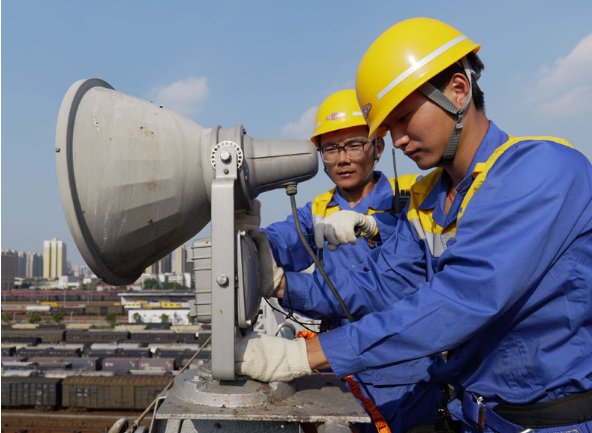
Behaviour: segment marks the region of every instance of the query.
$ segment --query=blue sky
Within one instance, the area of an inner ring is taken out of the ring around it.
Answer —
[[[180,112],[204,127],[244,125],[253,138],[310,138],[316,108],[330,93],[354,86],[356,69],[366,49],[385,30],[400,20],[416,16],[435,17],[456,27],[482,46],[480,55],[486,65],[480,84],[485,93],[487,114],[499,127],[514,135],[554,135],[566,138],[592,160],[592,141],[587,133],[592,117],[592,2],[586,1],[401,1],[207,1],[104,0],[100,2],[60,0],[3,0],[1,6],[1,185],[1,247],[30,252],[42,252],[43,240],[57,237],[68,243],[68,258],[74,265],[83,263],[68,229],[60,199],[54,157],[56,119],[64,93],[77,79],[96,77],[105,80],[117,90],[156,102]],[[290,211],[289,200],[282,190],[261,195],[263,225],[285,218]],[[329,180],[321,170],[316,177],[300,186],[297,200],[300,206],[331,187]],[[397,158],[399,174],[418,172],[413,163],[398,152]],[[378,167],[389,175],[393,174],[390,146]]]

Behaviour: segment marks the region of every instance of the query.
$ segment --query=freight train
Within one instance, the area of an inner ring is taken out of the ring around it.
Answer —
[[[1,383],[1,404],[3,408],[15,408],[32,407],[43,410],[54,410],[64,408],[70,408],[76,410],[120,410],[141,411],[147,408],[150,404],[165,388],[174,379],[171,377],[147,376],[70,376],[63,378],[39,377],[3,377]]]
[[[40,343],[96,343],[100,342],[105,343],[119,343],[128,342],[147,343],[152,342],[175,343],[202,344],[206,341],[210,334],[208,331],[192,332],[176,332],[172,330],[159,330],[147,329],[139,331],[122,330],[114,329],[90,329],[86,330],[74,329],[7,329],[3,327],[1,334],[1,343],[28,343],[32,345],[36,345]]]

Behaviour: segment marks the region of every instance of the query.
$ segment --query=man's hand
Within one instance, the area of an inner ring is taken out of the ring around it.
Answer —
[[[315,243],[319,249],[323,248],[325,238],[328,242],[328,249],[332,251],[336,250],[339,245],[344,245],[349,243],[353,244],[357,244],[357,235],[361,233],[367,236],[372,236],[376,234],[377,228],[375,219],[371,216],[355,212],[356,211],[339,211],[332,214],[323,219],[321,218],[313,219],[315,235]]]
[[[279,287],[284,275],[284,270],[276,264],[266,233],[258,230],[259,229],[251,229],[247,232],[253,239],[257,247],[259,260],[262,276],[262,284],[261,282],[262,293],[265,298],[269,298],[274,295],[275,290]]]
[[[253,332],[249,332],[246,336],[240,339],[235,345],[235,372],[263,382],[286,382],[298,377],[312,374],[307,355],[306,343],[304,339],[289,340],[281,337],[277,337]]]
[[[261,204],[259,200],[255,199],[253,202],[252,208],[248,210],[241,210],[235,211],[234,218],[234,222],[235,230],[243,230],[248,232],[249,230],[253,229],[257,230],[260,226],[261,220],[260,214]]]

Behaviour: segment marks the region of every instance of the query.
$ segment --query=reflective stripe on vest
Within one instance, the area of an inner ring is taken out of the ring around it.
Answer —
[[[515,144],[526,140],[545,141],[552,141],[573,148],[571,144],[564,139],[553,137],[510,137],[510,139],[496,149],[485,163],[476,163],[473,173],[473,182],[463,200],[456,220],[443,230],[433,219],[433,209],[418,209],[436,185],[442,173],[442,168],[435,169],[412,186],[411,191],[411,197],[407,217],[410,223],[414,228],[419,239],[426,241],[432,256],[440,257],[447,248],[448,241],[456,238],[457,226],[471,199],[485,180],[490,169],[501,155],[509,148]]]

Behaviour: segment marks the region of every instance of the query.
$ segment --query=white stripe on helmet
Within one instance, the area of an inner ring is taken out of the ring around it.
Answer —
[[[460,35],[432,52],[417,62],[399,75],[377,94],[377,99],[381,99],[397,85],[414,72],[440,55],[468,38],[466,35]]]

